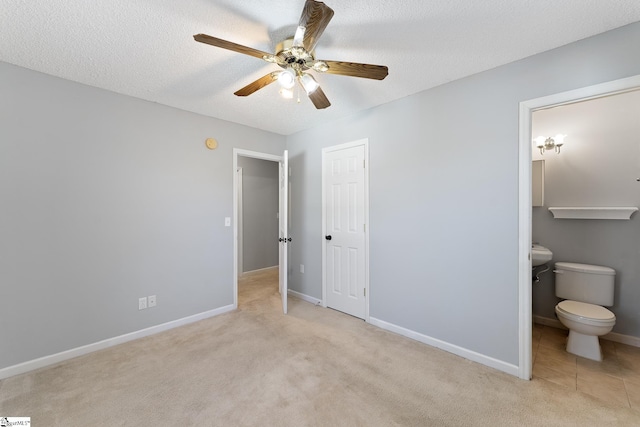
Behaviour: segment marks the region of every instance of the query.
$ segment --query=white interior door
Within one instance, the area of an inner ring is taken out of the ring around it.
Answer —
[[[280,247],[279,252],[279,288],[282,299],[283,312],[287,315],[288,276],[287,278],[288,266],[288,244],[291,240],[288,234],[288,188],[289,184],[288,173],[288,152],[286,149],[283,154],[283,159],[279,164],[279,243]]]
[[[367,277],[366,220],[368,216],[367,207],[365,164],[365,145],[361,144],[344,148],[324,150],[323,162],[325,213],[325,296],[327,306],[365,320],[367,307],[366,298]]]

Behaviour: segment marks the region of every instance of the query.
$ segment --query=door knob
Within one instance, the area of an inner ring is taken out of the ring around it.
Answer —
[[[332,240],[332,236],[330,235],[326,235],[325,238],[327,240]]]

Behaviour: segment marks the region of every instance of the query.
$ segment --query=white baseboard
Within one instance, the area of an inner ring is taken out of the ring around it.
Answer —
[[[321,302],[321,300],[310,296],[305,294],[300,293],[296,291],[289,289],[288,291],[288,295],[292,296],[297,298],[315,305],[319,305]]]
[[[451,344],[393,324],[387,322],[370,316],[369,323],[373,325],[392,332],[402,335],[406,337],[443,350],[470,360],[490,367],[512,375],[518,377],[519,375],[519,367],[491,357]]]
[[[640,347],[640,337],[631,336],[612,332],[605,335],[600,337],[600,338],[636,347]],[[534,323],[566,330],[568,329],[558,321],[560,320],[547,318],[540,316],[534,315],[533,318]]]
[[[158,333],[215,316],[234,310],[234,305],[228,305],[216,309],[183,318],[122,335],[72,349],[0,369],[0,380],[13,376],[58,363],[70,359],[93,352],[131,341]]]
[[[256,274],[268,271],[270,270],[279,269],[279,266],[277,265],[275,266],[267,267],[263,268],[240,273],[240,276],[246,276],[254,274]]]

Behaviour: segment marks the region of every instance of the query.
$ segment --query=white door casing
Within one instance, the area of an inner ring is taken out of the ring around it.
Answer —
[[[367,171],[368,153],[368,142],[366,139],[323,149],[323,305],[368,321],[368,175]]]
[[[237,189],[236,193],[237,197],[237,220],[235,221],[237,226],[237,266],[238,264],[237,273],[239,278],[243,272],[243,172],[242,168],[236,168]]]
[[[285,149],[282,160],[279,163],[279,251],[279,288],[282,299],[283,314],[287,314],[288,274],[288,245],[291,240],[288,234],[288,189],[289,185],[288,172],[288,151]]]
[[[238,253],[239,245],[239,203],[238,196],[239,176],[237,172],[238,168],[238,157],[246,157],[278,162],[280,163],[280,169],[282,169],[284,158],[287,154],[286,150],[283,156],[234,148],[233,151],[233,209],[233,230],[234,234],[233,245],[233,258],[234,262],[233,271],[233,304],[234,308],[238,308],[238,287],[239,265]],[[282,290],[282,285],[285,284],[285,291],[283,297],[283,310],[286,314],[287,277],[282,278],[282,270],[286,275],[287,266],[280,264],[284,261],[286,264],[286,257],[279,260],[280,290]],[[280,211],[278,214],[279,218],[283,217],[283,211],[287,213],[284,214],[288,221],[288,200],[286,192],[284,200],[279,196],[279,207]],[[287,191],[288,189],[288,174],[287,177]],[[283,203],[285,204],[283,209]]]

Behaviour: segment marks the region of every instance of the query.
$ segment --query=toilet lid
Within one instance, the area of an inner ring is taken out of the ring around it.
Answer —
[[[602,321],[615,319],[615,315],[610,311],[602,306],[569,300],[566,300],[559,303],[557,307],[561,310],[567,313],[595,320],[602,320]]]

